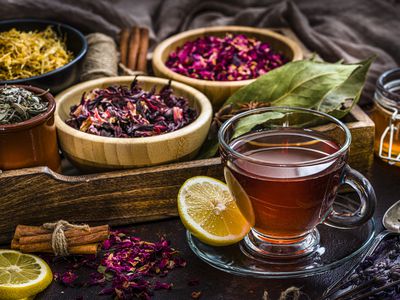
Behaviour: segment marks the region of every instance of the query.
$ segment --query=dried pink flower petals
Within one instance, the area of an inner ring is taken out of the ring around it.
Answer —
[[[215,81],[237,81],[257,78],[271,70],[284,64],[288,61],[283,54],[273,51],[269,44],[247,36],[243,34],[239,34],[235,35],[227,33],[224,37],[210,36],[200,37],[193,41],[189,41],[170,54],[165,65],[175,72],[192,78]]]
[[[70,126],[78,130],[88,133],[101,136],[122,138],[143,137],[158,135],[177,130],[193,122],[197,117],[197,111],[189,106],[188,99],[176,96],[171,87],[170,83],[161,89],[159,93],[156,93],[155,87],[149,91],[145,91],[138,85],[138,81],[135,78],[130,87],[122,86],[112,86],[102,89],[94,89],[90,93],[82,95],[80,104],[70,107],[70,118],[64,122]]]
[[[145,299],[149,299],[155,290],[171,290],[174,284],[155,280],[158,277],[164,277],[172,270],[177,267],[182,267],[186,266],[186,261],[179,257],[178,251],[170,247],[170,243],[163,238],[157,242],[148,242],[122,232],[115,231],[110,234],[110,238],[103,242],[101,256],[97,259],[92,256],[71,257],[71,269],[79,269],[83,267],[97,270],[90,274],[90,278],[86,285],[94,285],[102,287],[99,295],[111,295],[119,299],[131,299],[136,298]],[[62,273],[54,273],[55,280],[67,286],[76,286],[75,282],[78,277],[72,270]]]
[[[73,286],[78,277],[72,270],[62,273],[54,273],[54,280],[59,282],[67,286]]]

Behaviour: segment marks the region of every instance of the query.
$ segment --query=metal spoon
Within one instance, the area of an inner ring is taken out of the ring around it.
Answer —
[[[383,226],[389,231],[397,233],[400,233],[400,200],[399,200],[390,207],[385,213],[382,220]]]

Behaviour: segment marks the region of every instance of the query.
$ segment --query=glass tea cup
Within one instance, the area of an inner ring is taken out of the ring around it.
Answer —
[[[317,249],[320,237],[316,226],[322,223],[339,228],[352,228],[362,225],[372,217],[376,203],[375,193],[369,181],[362,175],[347,165],[348,152],[351,141],[350,131],[341,121],[324,113],[302,108],[276,107],[266,107],[245,112],[235,116],[223,124],[219,131],[220,148],[226,182],[242,213],[253,227],[242,243],[242,250],[251,257],[292,258],[304,256],[313,252]],[[361,203],[352,213],[347,210],[334,211],[333,206],[339,185],[348,185],[357,192]]]

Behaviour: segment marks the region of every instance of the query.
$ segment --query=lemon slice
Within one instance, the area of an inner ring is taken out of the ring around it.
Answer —
[[[204,243],[215,246],[223,246],[233,244],[243,239],[250,229],[250,225],[237,206],[226,184],[218,180],[204,176],[196,176],[187,180],[180,189],[178,196],[178,209],[180,217],[185,227],[195,236]]]
[[[47,286],[51,283],[53,276],[50,268],[42,259],[36,256],[22,253],[12,250],[0,250],[0,299],[5,300],[10,300],[26,298],[31,299],[30,297],[37,294],[47,288]]]

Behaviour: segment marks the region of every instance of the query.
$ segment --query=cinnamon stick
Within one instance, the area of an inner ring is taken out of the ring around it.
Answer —
[[[65,231],[65,235],[67,239],[67,242],[70,238],[75,237],[79,237],[81,238],[88,235],[99,232],[103,232],[107,236],[109,231],[109,227],[108,225],[104,225],[102,226],[90,227],[90,229],[89,230],[77,229],[72,229]],[[47,233],[50,231],[47,231],[46,234],[42,234],[27,236],[20,236],[19,239],[19,244],[30,244],[42,242],[47,242],[52,240],[52,233]],[[26,232],[22,232],[23,235]]]
[[[139,47],[140,37],[140,31],[139,27],[136,27],[136,26],[132,28],[129,41],[128,56],[127,67],[130,69],[135,70],[137,63],[137,59]]]
[[[96,254],[100,248],[100,244],[96,243],[91,243],[93,244],[89,244],[74,246],[68,247],[68,252],[71,254]],[[48,248],[45,249],[40,251],[33,251],[29,252],[25,251],[20,248],[20,244],[16,240],[12,240],[11,245],[11,249],[17,250],[21,250],[22,252],[29,253],[37,252],[48,253],[53,253],[53,250]],[[31,250],[33,249],[29,249],[27,250]]]
[[[120,49],[120,55],[121,63],[125,65],[127,64],[127,55],[128,51],[129,35],[130,35],[129,30],[128,28],[125,28],[121,30],[120,35],[120,41],[119,45]]]
[[[31,236],[49,233],[49,230],[42,228],[44,227],[38,226],[31,226],[21,225],[17,225],[14,236],[14,239],[18,239],[22,236]]]
[[[139,51],[136,70],[146,73],[147,69],[147,55],[149,43],[149,32],[148,28],[140,28],[140,32]]]
[[[101,242],[108,238],[108,231],[106,232],[100,232],[92,233],[87,235],[67,238],[68,248],[75,246],[91,244],[98,242]],[[52,250],[51,240],[50,241],[42,242],[26,244],[20,244],[19,242],[19,247],[21,251],[26,253],[37,252],[44,252]]]

